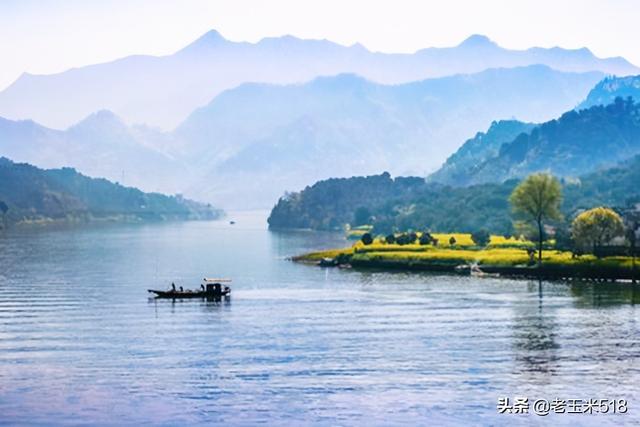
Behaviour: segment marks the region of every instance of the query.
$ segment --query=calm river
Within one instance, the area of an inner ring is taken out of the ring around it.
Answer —
[[[340,235],[306,232],[268,233],[262,214],[234,214],[235,226],[227,221],[100,226],[38,230],[12,230],[0,235],[0,424],[39,425],[208,425],[218,423],[226,425],[499,425],[503,424],[616,425],[640,421],[640,291],[624,285],[485,279],[440,275],[368,272],[313,267],[291,263],[285,257],[309,250],[348,244]],[[497,414],[498,397],[541,399],[627,399],[629,412],[618,415],[530,415]],[[233,277],[233,296],[226,302],[152,300],[145,291],[149,288],[167,288],[171,281],[186,287],[197,287],[203,275]]]

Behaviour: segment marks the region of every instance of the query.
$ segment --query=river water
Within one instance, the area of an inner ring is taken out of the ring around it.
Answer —
[[[220,221],[11,230],[0,236],[0,424],[39,425],[333,425],[543,425],[615,425],[640,421],[640,318],[638,308],[640,292],[629,285],[551,282],[329,269],[291,263],[286,257],[312,249],[348,244],[340,235],[308,232],[267,232],[263,214],[233,214],[236,224]],[[499,397],[539,399],[627,399],[627,414],[498,414],[497,405]],[[173,281],[186,287],[197,287],[203,275],[233,277],[233,296],[226,302],[150,300],[147,288],[165,288]]]

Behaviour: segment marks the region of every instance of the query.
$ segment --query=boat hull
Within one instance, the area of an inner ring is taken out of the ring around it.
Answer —
[[[219,292],[199,292],[171,291],[164,291],[158,290],[148,289],[148,292],[156,295],[156,298],[171,299],[190,299],[201,298],[199,299],[208,298],[220,298],[224,296],[228,296],[230,294],[230,290],[223,290]]]

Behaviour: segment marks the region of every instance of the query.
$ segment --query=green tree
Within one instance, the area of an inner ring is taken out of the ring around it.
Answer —
[[[549,174],[545,173],[537,173],[529,176],[514,189],[509,199],[514,213],[521,216],[526,220],[533,223],[537,226],[538,236],[538,267],[542,262],[542,256],[544,233],[544,222],[548,220],[557,220],[561,219],[561,214],[559,208],[562,197],[561,185],[556,178]]]
[[[624,235],[624,227],[622,219],[617,213],[610,209],[605,207],[598,207],[586,211],[577,216],[572,223],[572,232],[574,240],[580,245],[584,247],[591,247],[595,255],[597,247],[609,242],[615,237]]]
[[[485,229],[481,229],[471,234],[471,237],[473,241],[476,245],[481,247],[485,247],[489,244],[490,240],[490,233]]]
[[[555,249],[562,251],[574,251],[574,241],[571,232],[566,224],[561,224],[556,227],[555,234]]]
[[[426,245],[433,244],[434,240],[434,239],[431,234],[427,231],[423,231],[419,239],[419,244],[422,245]]]
[[[411,233],[403,233],[396,238],[395,242],[400,245],[406,245],[415,243],[415,242],[418,238],[417,234],[413,232],[409,232]]]
[[[364,245],[369,245],[373,243],[373,236],[370,234],[372,233],[366,233],[362,235],[361,240]]]

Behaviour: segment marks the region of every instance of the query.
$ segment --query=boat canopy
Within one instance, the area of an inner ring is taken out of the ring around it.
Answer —
[[[206,283],[228,283],[232,281],[231,279],[219,278],[206,278],[206,277],[202,280]]]

